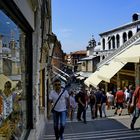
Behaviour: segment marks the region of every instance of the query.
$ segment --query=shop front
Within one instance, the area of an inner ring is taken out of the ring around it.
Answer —
[[[33,114],[32,109],[33,111],[32,94],[32,33],[32,29],[25,18],[21,13],[19,9],[13,1],[5,0],[0,2],[0,74],[3,76],[1,80],[2,82],[0,92],[0,139],[4,140],[21,139],[27,139],[29,133],[33,126]]]

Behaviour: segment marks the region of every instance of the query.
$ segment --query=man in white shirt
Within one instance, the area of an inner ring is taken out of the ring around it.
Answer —
[[[56,140],[59,140],[59,138],[60,136],[60,140],[65,140],[64,139],[63,136],[66,120],[67,109],[67,105],[69,105],[69,95],[67,90],[66,90],[63,92],[64,89],[61,88],[61,83],[60,79],[55,79],[53,83],[54,90],[52,90],[49,96],[49,99],[50,103],[56,104],[55,103],[60,95],[61,95],[61,96],[56,105],[54,108],[53,114],[54,128],[54,129]],[[60,129],[59,126],[59,122],[60,124]],[[62,92],[62,96],[61,94]]]

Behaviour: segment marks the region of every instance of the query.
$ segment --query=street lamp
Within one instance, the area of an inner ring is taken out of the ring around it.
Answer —
[[[49,65],[51,65],[52,58],[55,45],[56,41],[56,36],[52,33],[53,34],[49,34],[45,35],[47,36],[47,42],[49,47],[48,56],[48,62],[47,62],[49,67]]]
[[[49,113],[50,115],[49,109],[50,111],[49,102],[49,93],[52,88],[51,83],[52,83],[51,79],[52,75],[52,66],[51,65],[53,53],[56,41],[57,38],[56,37],[53,33],[52,34],[48,34],[46,35],[47,37],[46,41],[47,41],[49,49],[48,48],[47,63],[47,73],[46,71],[47,75],[46,84],[47,88],[46,86],[47,90],[47,116],[49,119]]]

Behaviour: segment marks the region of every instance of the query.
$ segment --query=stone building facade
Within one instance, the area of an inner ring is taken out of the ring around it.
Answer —
[[[137,42],[139,42],[139,32],[140,22],[139,13],[136,13],[132,15],[132,20],[131,22],[126,24],[104,32],[99,34],[101,38],[100,39],[100,44],[101,42],[100,48],[97,52],[93,51],[93,56],[94,56],[96,52],[96,56],[100,57],[100,61],[97,65],[95,70],[92,78],[88,78],[91,79],[96,79],[97,82],[95,83],[96,87],[98,84],[106,88],[106,90],[111,90],[115,87],[119,87],[123,88],[125,86],[129,86],[127,85],[132,84],[135,86],[139,83],[138,76],[140,72],[138,69],[139,69],[139,63],[132,62],[123,63],[126,65],[120,69],[113,73],[112,71],[112,76],[107,80],[106,81],[105,75],[110,75],[108,74],[104,74],[109,72],[105,71],[104,72],[103,74],[103,68],[101,67],[105,67],[112,63],[116,64],[115,61],[115,57],[123,52],[124,52],[131,47]],[[91,82],[94,86],[94,81],[92,81]],[[94,61],[94,60],[96,57],[91,60]],[[94,51],[96,48],[95,46]],[[87,79],[86,83],[88,81]],[[105,83],[104,81],[105,79]]]
[[[0,3],[1,27],[6,31],[6,35],[1,29],[0,36],[0,79],[4,74],[6,78],[1,80],[4,82],[4,90],[1,90],[0,98],[1,102],[0,110],[0,139],[21,139],[19,140],[30,139],[38,140],[44,126],[44,122],[47,115],[47,97],[49,90],[49,79],[49,72],[48,68],[50,49],[51,49],[50,34],[52,37],[51,4],[51,0],[10,0],[2,0]],[[12,56],[9,61],[8,54],[6,57],[2,48],[7,47],[6,49],[11,49],[10,55]],[[15,86],[11,86],[14,82],[10,78],[14,76],[17,80]],[[4,41],[6,44],[10,44],[10,46],[4,46]],[[17,43],[14,44],[13,36]],[[14,60],[17,56],[17,61]],[[8,65],[5,64],[8,62]],[[8,72],[8,75],[5,73]],[[4,62],[3,60],[7,60]],[[5,103],[9,102],[9,104]]]
[[[132,21],[130,21],[130,23],[125,24],[121,26],[115,28],[111,30],[107,31],[104,32],[99,34],[101,38],[100,39],[101,47],[100,52],[101,50],[100,55],[100,61],[101,61],[106,57],[112,53],[113,51],[117,49],[121,46],[127,41],[134,35],[139,31],[140,25],[140,20],[139,16],[140,14],[138,13],[134,13],[132,16]]]

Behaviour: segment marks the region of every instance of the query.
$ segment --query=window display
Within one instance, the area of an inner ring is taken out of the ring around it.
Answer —
[[[0,139],[5,140],[10,140],[19,139],[25,129],[26,125],[26,112],[25,83],[25,35],[19,27],[2,11],[0,9]]]

